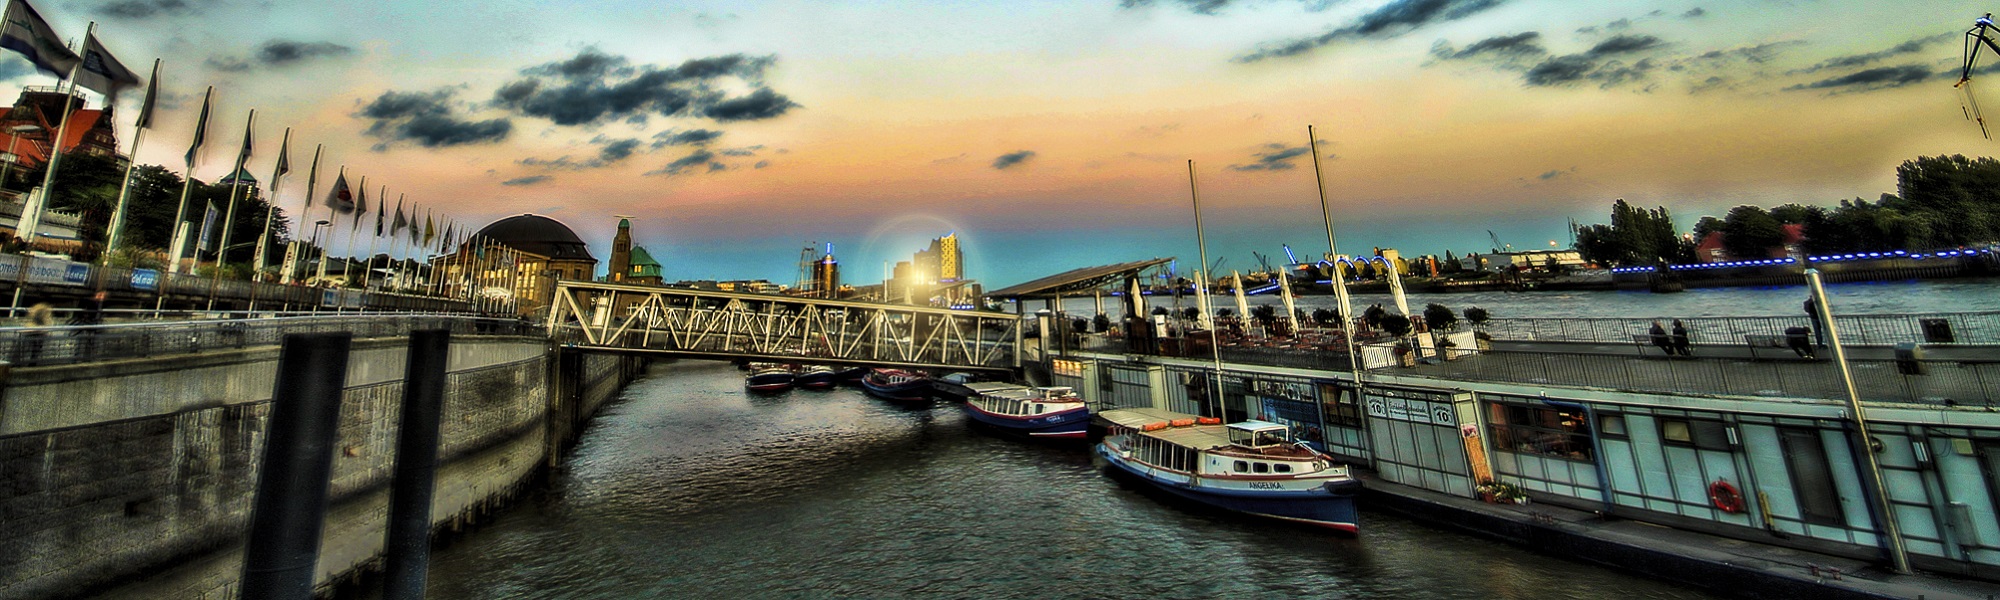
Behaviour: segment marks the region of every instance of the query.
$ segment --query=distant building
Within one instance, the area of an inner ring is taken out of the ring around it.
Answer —
[[[841,286],[838,261],[830,252],[813,263],[811,275],[812,279],[810,291],[815,292],[818,296],[828,298],[839,298]]]
[[[948,283],[957,281],[963,278],[963,257],[960,251],[958,241],[954,232],[940,238],[933,238],[925,249],[916,253],[913,260],[916,269],[926,278],[938,283]]]
[[[536,315],[546,311],[557,280],[593,281],[597,260],[588,251],[587,246],[569,227],[554,219],[540,215],[524,214],[495,221],[461,242],[453,252],[431,259],[432,268],[443,275],[447,294],[508,302],[522,315]]]
[[[1523,271],[1547,270],[1550,259],[1554,260],[1556,265],[1561,268],[1583,268],[1588,265],[1577,250],[1535,250],[1479,254],[1471,254],[1459,259],[1462,269],[1470,271],[1501,271],[1511,266]]]
[[[644,247],[633,247],[630,252],[624,281],[630,283],[659,285],[663,283],[662,265],[654,259]]]

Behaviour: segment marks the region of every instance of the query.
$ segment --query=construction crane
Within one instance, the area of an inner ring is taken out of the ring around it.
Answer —
[[[1258,252],[1252,251],[1253,256],[1260,266],[1262,272],[1268,273],[1273,271],[1270,265],[1269,257]]]
[[[1492,250],[1493,253],[1500,253],[1506,251],[1511,251],[1511,246],[1502,244],[1502,243],[1495,233],[1491,230],[1486,230],[1492,242],[1493,247]]]
[[[2000,55],[2000,45],[1989,33],[1996,30],[1991,13],[1987,13],[1975,21],[1975,26],[1966,32],[1963,55],[1964,59],[1960,80],[1953,86],[1961,92],[1961,107],[1967,119],[1975,121],[1980,128],[1983,136],[1990,140],[1991,136],[1972,90],[1971,81],[1982,47],[1993,51],[1996,55]]]

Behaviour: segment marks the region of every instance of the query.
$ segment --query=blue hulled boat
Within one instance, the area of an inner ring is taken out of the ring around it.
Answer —
[[[1086,439],[1090,420],[1090,411],[1083,399],[1070,387],[1050,387],[1034,388],[1018,386],[1010,386],[1000,389],[986,390],[969,399],[964,406],[965,413],[976,422],[1005,432],[1023,435],[1033,438],[1068,439]]]
[[[746,377],[746,387],[752,391],[763,392],[777,392],[787,390],[794,384],[795,374],[790,366],[773,363],[749,363],[749,373]]]
[[[1147,409],[1106,411],[1102,416],[1110,423],[1106,437],[1095,449],[1115,470],[1168,493],[1203,504],[1248,514],[1310,524],[1353,534],[1359,530],[1354,498],[1361,485],[1345,466],[1289,438],[1286,426],[1262,421],[1246,421],[1227,425],[1201,424],[1192,416]]]
[[[933,387],[931,378],[921,373],[897,369],[878,369],[872,370],[860,380],[868,393],[882,399],[907,402],[928,401],[932,398]]]
[[[836,384],[835,372],[831,367],[823,365],[806,365],[797,373],[794,383],[797,387],[818,390],[830,389]]]

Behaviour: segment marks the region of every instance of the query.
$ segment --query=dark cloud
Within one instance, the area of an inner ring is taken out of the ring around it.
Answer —
[[[750,147],[725,149],[720,151],[720,155],[729,156],[744,157],[755,156],[757,152],[765,147],[761,145],[748,146]]]
[[[641,144],[640,140],[634,139],[624,139],[607,142],[601,149],[598,160],[608,164],[621,161],[633,155],[636,150]]]
[[[1021,164],[1035,156],[1036,152],[1028,150],[1021,150],[1015,152],[1004,154],[996,158],[992,163],[992,168],[999,170],[1007,169]]]
[[[709,129],[669,130],[657,133],[653,137],[652,148],[657,149],[669,146],[703,146],[721,137],[724,132]]]
[[[1571,171],[1559,170],[1550,170],[1538,176],[1538,179],[1545,181],[1553,180],[1568,174]]]
[[[1550,86],[1566,84],[1584,79],[1597,67],[1597,63],[1589,57],[1582,55],[1565,55],[1551,58],[1528,70],[1525,76],[1526,83],[1532,86]]]
[[[1647,35],[1618,35],[1600,42],[1584,53],[1592,57],[1600,57],[1627,54],[1658,48],[1664,44],[1659,38]]]
[[[119,19],[140,20],[194,14],[201,12],[202,8],[184,0],[126,0],[102,4],[97,8],[106,16]]]
[[[1921,65],[1912,64],[1903,66],[1874,68],[1810,83],[1791,86],[1783,89],[1790,91],[1816,89],[1823,89],[1839,91],[1866,91],[1899,87],[1919,83],[1936,75],[1931,70]]]
[[[252,64],[240,58],[234,57],[212,57],[204,60],[204,64],[213,70],[224,72],[243,72],[248,71],[253,68]]]
[[[1271,171],[1290,170],[1296,167],[1296,159],[1305,156],[1310,156],[1311,151],[1308,146],[1289,146],[1278,143],[1268,143],[1261,147],[1262,151],[1253,153],[1253,161],[1247,164],[1230,165],[1229,169],[1237,171]]]
[[[258,60],[267,65],[282,65],[314,58],[342,56],[351,54],[355,51],[350,47],[328,42],[299,42],[274,39],[267,42],[261,47],[257,55]]]
[[[684,157],[673,161],[659,169],[646,173],[647,176],[656,175],[675,176],[685,174],[697,168],[706,167],[706,172],[712,172],[726,170],[727,166],[722,163],[715,161],[715,154],[705,149],[698,149]]]
[[[584,160],[576,160],[567,155],[554,159],[525,158],[517,161],[520,165],[547,169],[574,171],[602,168],[613,166],[634,155],[644,143],[636,138],[612,139],[600,136],[589,141],[600,146],[597,156]]]
[[[719,122],[768,119],[777,117],[800,105],[773,91],[769,88],[760,88],[746,96],[716,102],[708,106],[702,113]]]
[[[775,61],[773,57],[752,57],[739,54],[693,59],[674,66],[633,65],[623,57],[606,54],[588,47],[572,58],[522,69],[523,78],[503,85],[494,92],[493,105],[524,115],[547,119],[558,125],[577,126],[622,121],[643,125],[649,117],[705,117],[720,121],[758,120],[777,117],[800,105],[764,86],[745,96],[730,99],[716,88],[731,81],[756,84]]]
[[[502,182],[502,185],[509,186],[527,186],[545,182],[553,178],[547,175],[535,175],[533,176],[526,176],[512,179]]]
[[[1687,11],[1680,16],[1683,18],[1692,19],[1701,17],[1707,14],[1706,10],[1700,7],[1696,7]]]
[[[1151,6],[1157,4],[1164,4],[1183,8],[1192,13],[1211,16],[1221,14],[1224,10],[1233,5],[1244,4],[1237,0],[1120,0],[1120,8],[1131,9]],[[1317,12],[1332,4],[1332,0],[1299,0],[1307,9]]]
[[[409,141],[425,147],[444,147],[502,141],[511,131],[512,123],[504,119],[474,121],[460,118],[451,100],[451,90],[440,90],[432,93],[387,91],[363,107],[357,116],[375,121],[364,132],[384,140],[374,148],[380,151],[399,141]]]
[[[1538,32],[1531,31],[1512,35],[1492,37],[1472,43],[1461,49],[1455,49],[1441,41],[1433,46],[1432,53],[1434,57],[1443,60],[1465,60],[1482,57],[1519,58],[1544,55],[1547,51],[1538,43],[1542,35]]]
[[[1455,20],[1502,5],[1506,0],[1394,0],[1362,16],[1353,23],[1316,36],[1272,45],[1235,59],[1238,63],[1249,63],[1267,59],[1299,55],[1339,41],[1355,38],[1388,38],[1397,36],[1433,23]]]
[[[1861,67],[1906,54],[1915,54],[1923,51],[1925,47],[1954,37],[1958,34],[1941,34],[1908,40],[1880,51],[1831,58],[1809,67],[1793,71],[1787,74],[1811,73],[1829,69],[1841,69]]]
[[[753,169],[763,169],[767,167],[771,164],[769,160],[760,160],[753,165]]]

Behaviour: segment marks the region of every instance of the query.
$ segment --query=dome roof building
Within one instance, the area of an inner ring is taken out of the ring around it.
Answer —
[[[443,272],[448,294],[470,299],[489,312],[508,312],[525,316],[545,313],[557,280],[591,281],[598,260],[590,254],[586,243],[566,225],[546,216],[522,214],[493,222],[457,243],[453,253],[433,258],[433,267]]]

